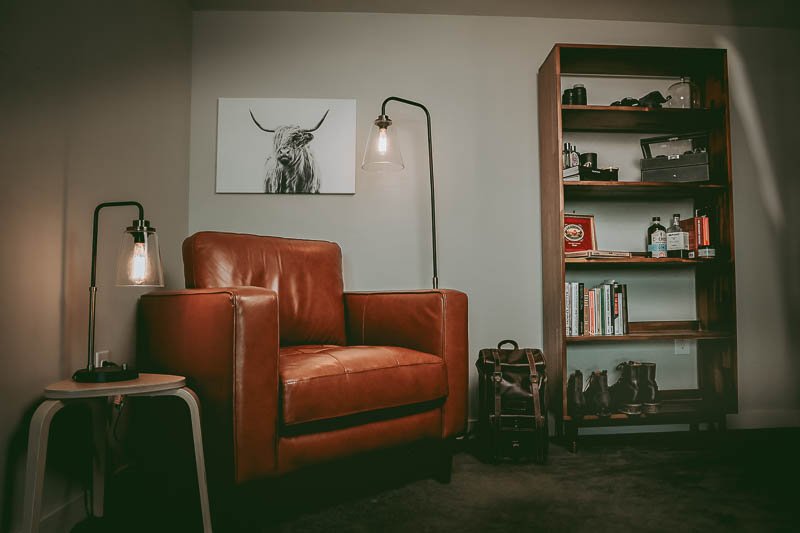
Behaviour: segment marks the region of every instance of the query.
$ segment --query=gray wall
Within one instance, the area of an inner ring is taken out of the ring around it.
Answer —
[[[786,237],[791,196],[797,192],[787,158],[777,159],[781,149],[790,153],[798,107],[784,105],[798,81],[797,69],[777,68],[794,64],[800,47],[797,31],[647,23],[627,23],[525,18],[377,14],[200,12],[194,14],[189,215],[189,231],[224,230],[335,240],[343,246],[346,286],[350,290],[427,287],[430,275],[427,173],[423,118],[417,110],[390,104],[389,112],[396,123],[407,167],[400,175],[371,175],[357,170],[355,196],[295,197],[214,194],[217,97],[283,97],[356,98],[358,103],[358,146],[360,150],[383,97],[395,94],[424,102],[432,112],[436,164],[441,286],[463,289],[470,294],[470,354],[510,336],[531,347],[542,344],[536,71],[555,42],[578,42],[728,48],[731,80],[738,282],[740,415],[731,418],[732,426],[800,425],[800,391],[796,379],[798,364],[789,350],[793,343],[790,316],[798,316],[789,295],[797,296],[798,239]],[[646,356],[659,361],[665,385],[690,385],[695,377],[677,370],[691,368],[694,356],[674,356],[669,342],[647,346]],[[674,206],[666,205],[653,214],[647,205],[633,209],[622,225],[609,219],[598,231],[630,236],[644,229],[651,214],[669,215]],[[664,301],[675,308],[642,305],[644,319],[695,313],[693,306],[679,295]],[[603,365],[638,354],[639,346],[624,352],[600,349],[596,364]],[[692,280],[673,273],[659,278],[666,299],[673,285]],[[576,366],[591,367],[590,355],[575,351]]]
[[[1,531],[20,524],[27,420],[45,385],[68,376],[85,363],[92,210],[101,201],[132,199],[142,201],[147,216],[158,229],[168,285],[182,285],[179,244],[187,232],[191,14],[187,1],[117,1],[83,0],[79,2],[34,1],[4,2],[0,17],[0,164],[3,184],[0,205],[5,225],[0,268],[2,307],[0,373],[0,471]],[[97,349],[112,349],[115,361],[131,361],[134,353],[134,316],[136,300],[143,290],[114,287],[115,256],[121,232],[137,214],[133,208],[105,211],[101,218],[100,252],[98,262],[98,300]],[[80,480],[88,467],[88,456],[80,452],[83,417],[57,416],[46,480],[44,515],[68,508],[50,521],[51,529],[67,531],[70,522],[84,511]]]

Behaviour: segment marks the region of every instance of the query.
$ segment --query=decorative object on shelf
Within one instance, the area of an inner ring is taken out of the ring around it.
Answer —
[[[647,230],[646,237],[646,256],[652,258],[667,258],[666,230],[663,225],[660,224],[660,217],[654,216],[650,225]]]
[[[573,93],[573,101],[574,105],[587,105],[588,101],[586,87],[582,84],[575,84],[572,89]]]
[[[319,194],[355,194],[356,112],[356,101],[351,99],[287,99],[277,98],[241,99],[219,98],[218,105],[216,193]]]
[[[580,166],[583,167],[593,169],[597,168],[597,153],[590,152],[587,152],[580,154],[579,159]]]
[[[374,120],[374,127],[370,132],[364,154],[362,164],[363,169],[369,171],[385,170],[398,171],[404,168],[402,157],[391,127],[393,123],[386,113],[386,106],[388,102],[395,101],[422,109],[425,113],[427,124],[427,132],[431,214],[432,252],[432,288],[438,288],[437,244],[434,176],[430,113],[423,104],[407,99],[392,96],[387,98],[382,102],[380,115]]]
[[[593,250],[597,248],[595,221],[593,215],[580,215],[574,214],[564,214],[564,222],[563,231],[565,252],[572,251],[576,251]]]
[[[681,77],[680,81],[673,84],[668,88],[667,102],[666,107],[670,108],[685,109],[700,108],[699,90],[696,85],[687,77]]]
[[[641,171],[642,181],[662,181],[683,183],[688,182],[702,182],[710,180],[708,145],[708,132],[694,132],[679,135],[661,136],[641,139],[640,143],[643,156],[641,160]]]
[[[562,105],[575,105],[574,91],[570,88],[564,90],[562,97]]]
[[[544,356],[539,349],[521,348],[512,340],[504,340],[498,343],[497,349],[481,349],[476,364],[479,376],[479,415],[478,436],[484,456],[495,463],[506,456],[516,459],[529,457],[538,463],[547,462],[549,444],[548,433],[547,376]],[[512,345],[512,349],[502,348],[508,344]]]
[[[96,365],[94,359],[95,337],[96,300],[97,289],[96,281],[97,245],[99,214],[104,207],[135,206],[138,210],[138,217],[124,232],[119,250],[116,274],[116,285],[121,286],[146,287],[163,287],[163,275],[156,231],[144,217],[143,207],[140,203],[133,201],[100,203],[94,210],[93,225],[89,312],[88,346],[87,351],[87,367],[76,371],[72,377],[75,382],[94,383],[122,381],[138,378],[138,372],[129,368],[125,364],[121,366],[105,364],[101,366]]]
[[[672,215],[672,223],[667,229],[666,235],[667,251],[667,257],[674,258],[681,258],[688,259],[690,250],[689,245],[689,233],[680,227],[681,215],[677,213]]]
[[[716,251],[712,244],[710,230],[710,218],[708,208],[700,208],[695,210],[695,217],[678,221],[682,230],[688,233],[689,248],[688,251],[688,257],[692,259],[714,259],[716,256]]]
[[[660,91],[652,91],[638,99],[630,97],[623,98],[610,104],[612,106],[641,107],[652,108],[656,109],[661,108],[663,104],[669,101],[670,97],[664,97]]]

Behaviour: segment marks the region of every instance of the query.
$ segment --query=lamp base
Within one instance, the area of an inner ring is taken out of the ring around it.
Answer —
[[[137,379],[139,375],[138,371],[131,369],[126,366],[115,366],[106,366],[90,369],[85,368],[78,370],[73,374],[72,379],[77,382],[84,383],[99,383],[116,382]]]

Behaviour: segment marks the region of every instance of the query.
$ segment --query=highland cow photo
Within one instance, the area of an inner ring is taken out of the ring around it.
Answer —
[[[355,169],[356,101],[347,99],[242,99],[220,98],[218,102],[218,119],[216,193],[319,194],[355,194]]]

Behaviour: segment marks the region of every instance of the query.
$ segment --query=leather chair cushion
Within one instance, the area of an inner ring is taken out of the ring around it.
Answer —
[[[281,348],[279,367],[281,385],[283,422],[286,426],[316,421],[325,420],[382,409],[405,406],[440,399],[447,395],[447,377],[445,363],[441,357],[405,348],[381,346],[359,346],[307,345]]]
[[[325,344],[346,344],[341,250],[337,244],[329,242],[217,232],[199,232],[187,238],[183,244],[184,269],[187,288],[205,288],[250,286],[263,287],[277,292],[280,323],[280,345]]]

